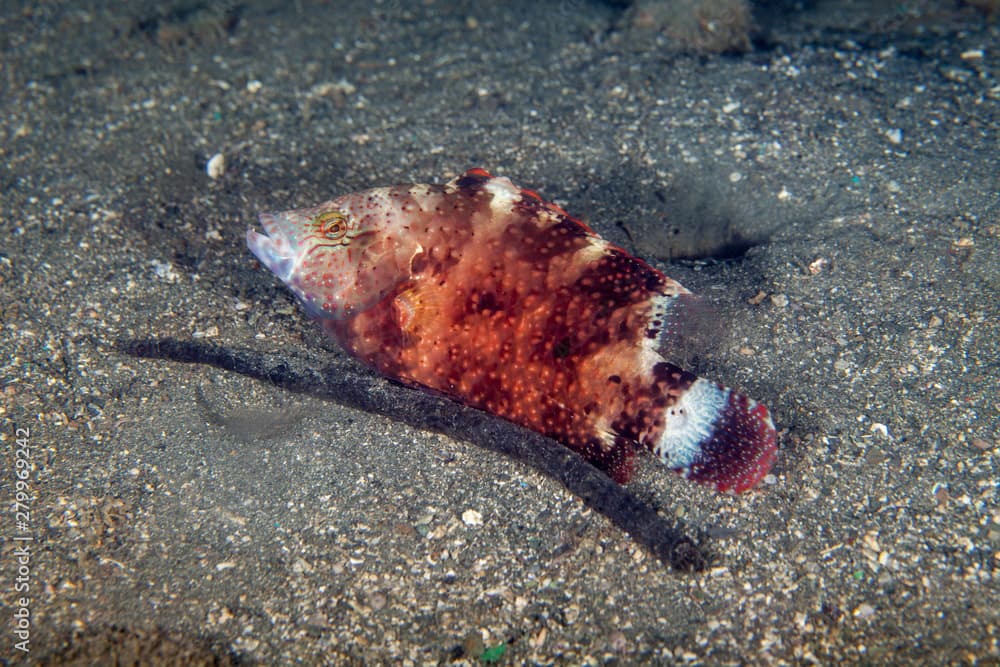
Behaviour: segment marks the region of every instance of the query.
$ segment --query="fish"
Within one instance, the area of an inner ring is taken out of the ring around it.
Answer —
[[[311,207],[258,215],[264,234],[248,228],[246,240],[251,253],[291,290],[307,311],[350,354],[394,381],[444,396],[519,424],[560,442],[622,484],[633,476],[638,452],[645,450],[688,479],[734,495],[755,487],[770,470],[778,453],[776,428],[765,404],[683,369],[670,356],[701,301],[679,283],[605,239],[557,205],[505,178],[476,167],[444,184],[404,184],[351,193]]]

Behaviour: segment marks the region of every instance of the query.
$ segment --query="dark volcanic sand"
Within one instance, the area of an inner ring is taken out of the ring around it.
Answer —
[[[618,28],[623,6],[597,2],[508,3],[374,2],[120,3],[94,1],[6,5],[1,15],[0,324],[3,440],[2,617],[20,608],[15,537],[30,536],[30,660],[105,662],[114,651],[183,662],[429,664],[498,659],[503,664],[997,664],[1000,629],[997,387],[1000,380],[1000,42],[996,20],[949,1],[863,11],[869,3],[771,3],[757,8],[756,49],[743,55],[683,55]],[[429,403],[367,372],[325,340],[286,290],[246,252],[243,235],[258,211],[310,205],[347,191],[398,182],[444,180],[479,165],[557,201],[613,241],[648,259],[713,304],[720,325],[700,334],[708,350],[691,360],[696,370],[767,402],[781,431],[782,454],[766,485],[736,498],[690,484],[645,458],[624,495],[690,532],[712,558],[701,573],[672,571],[620,527],[606,506],[585,502],[559,482],[575,461],[512,459],[522,434],[504,424],[454,438],[438,433],[468,417],[457,405]],[[146,359],[126,353],[120,342],[153,338],[242,351],[251,369]],[[30,519],[19,527],[13,511],[17,428],[30,430]],[[5,620],[1,659],[22,660],[12,620]],[[325,369],[329,382],[289,390],[281,378],[310,378],[309,369]],[[371,409],[337,395],[359,385],[373,397]],[[205,163],[224,153],[225,172],[209,179]],[[278,360],[273,382],[251,376]]]

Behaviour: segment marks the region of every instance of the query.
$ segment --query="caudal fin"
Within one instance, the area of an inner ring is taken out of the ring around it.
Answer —
[[[691,480],[713,486],[717,491],[739,493],[755,486],[769,471],[777,455],[776,432],[770,414],[765,406],[743,395],[672,366],[670,373],[685,377],[687,389],[680,394],[677,401],[666,410],[664,431],[652,448],[665,463]]]

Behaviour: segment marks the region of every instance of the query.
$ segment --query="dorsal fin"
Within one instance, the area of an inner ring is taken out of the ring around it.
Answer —
[[[461,176],[454,180],[455,186],[462,190],[477,190],[481,188],[484,183],[494,178],[492,174],[482,168],[473,168],[468,170]]]

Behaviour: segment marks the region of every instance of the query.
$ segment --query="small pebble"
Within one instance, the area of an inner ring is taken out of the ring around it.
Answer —
[[[901,129],[897,128],[893,128],[886,131],[885,135],[890,142],[897,145],[902,143],[903,135]]]
[[[306,561],[303,558],[299,557],[292,564],[291,568],[294,573],[299,574],[307,573],[312,571],[313,567]]]
[[[219,331],[218,327],[213,325],[204,330],[197,330],[192,333],[192,337],[197,338],[214,338],[219,335]]]
[[[467,509],[462,514],[462,521],[469,526],[477,526],[482,525],[483,522],[481,513],[472,509]]]
[[[823,269],[827,262],[826,258],[819,257],[809,264],[808,268],[810,275],[818,275]]]
[[[174,283],[179,279],[179,275],[175,271],[171,263],[169,262],[162,262],[155,259],[151,261],[155,275],[159,278],[169,283]]]
[[[783,308],[787,306],[789,302],[789,300],[787,296],[783,294],[772,294],[770,298],[773,305],[780,308]]]
[[[221,153],[217,153],[210,158],[206,165],[206,172],[211,179],[218,179],[223,175],[225,170],[225,156]]]
[[[853,613],[855,617],[864,619],[872,617],[875,613],[875,609],[871,604],[863,603],[855,609]]]
[[[950,499],[950,495],[946,486],[942,485],[936,485],[933,493],[939,509],[946,507]]]

